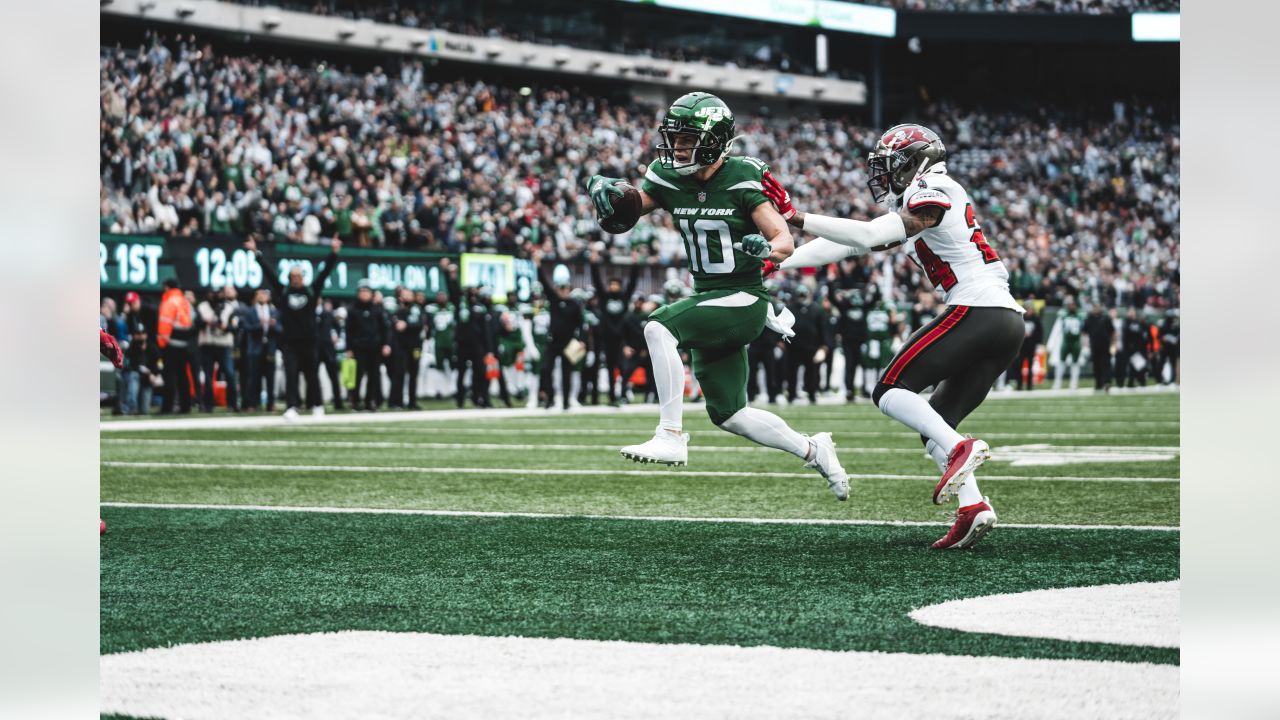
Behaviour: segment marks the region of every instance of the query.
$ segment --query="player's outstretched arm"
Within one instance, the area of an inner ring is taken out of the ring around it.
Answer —
[[[831,242],[852,248],[858,254],[895,247],[903,243],[909,237],[937,224],[941,220],[942,209],[930,206],[883,215],[870,221],[859,221],[800,212],[793,207],[788,193],[770,173],[765,172],[762,184],[764,193],[785,220],[809,233],[821,236]],[[816,260],[834,255],[839,260],[838,253],[822,242],[806,254]]]
[[[851,257],[856,257],[867,253],[856,248],[833,242],[825,238],[820,237],[809,240],[798,247],[792,255],[780,264],[780,268],[786,270],[814,267],[822,267],[832,263],[837,263]]]

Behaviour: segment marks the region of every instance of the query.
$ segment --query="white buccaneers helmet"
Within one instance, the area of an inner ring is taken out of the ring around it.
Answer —
[[[930,129],[918,124],[900,124],[889,129],[880,138],[868,158],[869,186],[876,202],[892,205],[916,177],[934,165],[946,161],[946,150],[938,135]]]

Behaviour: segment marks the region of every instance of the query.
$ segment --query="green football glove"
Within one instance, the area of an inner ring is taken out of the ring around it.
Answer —
[[[624,180],[616,178],[609,178],[594,174],[587,182],[587,191],[590,196],[600,218],[608,218],[613,212],[611,196],[620,197],[626,193],[618,185],[626,184]]]
[[[734,249],[738,250],[748,255],[761,259],[767,259],[771,254],[773,250],[769,242],[761,234],[749,234],[743,237],[742,241],[734,244]]]

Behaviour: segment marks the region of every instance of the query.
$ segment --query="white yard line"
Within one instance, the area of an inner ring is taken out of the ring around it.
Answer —
[[[551,418],[586,416],[649,415],[657,418],[658,406],[649,404],[634,404],[618,408],[603,406],[576,407],[571,413],[524,408],[492,409],[432,410],[406,412],[336,415],[317,417],[303,415],[289,425],[359,424],[417,422],[443,422],[474,419]],[[100,432],[231,428],[276,427],[287,425],[278,414],[248,417],[238,416],[206,417],[193,416],[100,422]],[[1024,393],[992,393],[986,402],[1025,401],[1063,398],[1093,398],[1093,390],[1041,390]],[[1119,390],[1113,394],[1134,396],[1176,394],[1177,389],[1157,388]],[[842,397],[826,396],[819,398],[819,406],[846,406]]]
[[[305,465],[296,464],[212,463],[141,461],[102,461],[102,467],[166,469],[223,470],[334,473],[430,474],[435,475],[460,474],[481,474],[511,476],[532,475],[565,476],[660,476],[758,478],[813,478],[816,474],[809,472],[701,471],[670,468],[639,470],[564,468],[533,468],[449,467]],[[1004,475],[982,474],[979,479],[983,482],[999,481],[1180,483],[1180,478],[1158,477],[1107,477]],[[937,475],[873,474],[851,474],[847,476],[852,479],[937,480]]]
[[[316,506],[241,505],[227,504],[108,502],[99,503],[103,507],[178,510],[211,510],[335,514],[406,515],[460,517],[611,520],[708,523],[731,523],[761,525],[831,525],[929,527],[946,526],[944,521],[913,521],[858,519],[703,517],[611,515],[588,514],[450,510]],[[1126,530],[1172,532],[1181,532],[1176,526],[1110,525],[999,523],[1000,528],[1060,530]]]
[[[617,454],[617,448],[599,444],[563,444],[541,443],[535,444],[503,443],[451,443],[429,442],[274,440],[146,438],[104,438],[100,442],[105,445],[125,446],[154,445],[165,446],[234,447],[317,447],[343,449],[407,449],[430,450],[501,450],[524,451],[549,450],[592,450]],[[697,452],[750,453],[779,454],[778,450],[760,446],[697,446]],[[893,448],[844,448],[848,453],[895,454],[926,456],[923,449]]]

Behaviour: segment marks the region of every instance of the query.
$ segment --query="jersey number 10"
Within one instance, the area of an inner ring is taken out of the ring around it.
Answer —
[[[731,233],[728,223],[722,220],[702,219],[682,219],[677,222],[677,226],[684,240],[691,270],[698,273],[717,274],[733,273],[736,268]],[[708,235],[715,234],[715,239],[709,242]],[[713,259],[719,254],[719,259]]]

